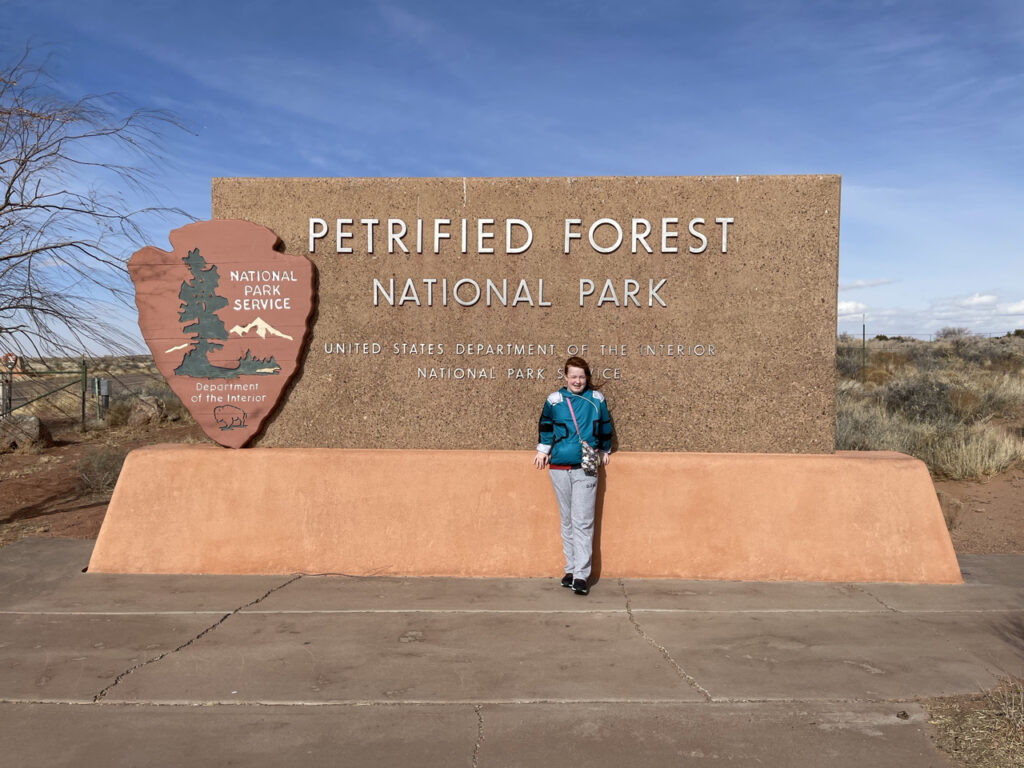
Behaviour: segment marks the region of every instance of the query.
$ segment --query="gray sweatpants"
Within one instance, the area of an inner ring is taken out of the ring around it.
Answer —
[[[565,573],[572,573],[575,579],[586,579],[590,576],[593,544],[597,477],[587,476],[582,469],[564,470],[551,469],[549,474],[560,512],[562,546],[565,559]]]

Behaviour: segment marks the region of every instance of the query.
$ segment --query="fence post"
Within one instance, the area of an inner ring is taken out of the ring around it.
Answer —
[[[109,407],[110,391],[111,380],[106,378],[101,378],[99,381],[99,394],[98,401],[100,408],[99,418],[103,419]]]
[[[81,363],[81,431],[86,432],[86,404],[87,382],[87,365],[84,357]]]
[[[18,357],[13,353],[4,353],[2,361],[2,366],[0,366],[0,417],[8,417],[13,411],[13,372],[18,363]]]
[[[862,384],[866,384],[866,321],[862,321],[862,344],[861,367],[861,378]]]
[[[0,372],[0,417],[7,417],[12,411],[13,371],[4,370]]]

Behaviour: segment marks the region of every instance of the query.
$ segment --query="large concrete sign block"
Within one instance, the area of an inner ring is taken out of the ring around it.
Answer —
[[[545,395],[560,386],[558,368],[571,353],[585,356],[609,400],[621,450],[831,453],[834,433],[833,381],[840,179],[836,176],[738,177],[669,178],[369,179],[215,179],[212,185],[214,217],[251,220],[276,232],[288,252],[308,254],[318,272],[318,310],[308,353],[289,397],[257,442],[264,446],[371,448],[490,449],[529,448],[536,440],[536,418]]]

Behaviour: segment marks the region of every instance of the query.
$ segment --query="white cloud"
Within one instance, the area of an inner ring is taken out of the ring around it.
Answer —
[[[989,294],[982,294],[977,293],[958,301],[959,306],[966,307],[994,306],[997,302],[997,296]]]
[[[839,290],[843,291],[854,290],[877,287],[892,284],[898,282],[897,280],[888,278],[868,280],[856,280],[846,283],[839,284]]]
[[[1024,301],[1010,302],[1000,302],[997,295],[989,293],[976,293],[968,296],[948,297],[931,300],[924,308],[897,307],[874,307],[870,309],[857,302],[840,301],[838,305],[838,330],[849,332],[859,330],[862,314],[866,315],[866,323],[871,334],[904,335],[930,335],[945,327],[964,327],[975,333],[1000,335],[1019,325],[1024,315]]]

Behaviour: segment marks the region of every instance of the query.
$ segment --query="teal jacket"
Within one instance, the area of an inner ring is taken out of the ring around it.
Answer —
[[[611,452],[612,427],[609,412],[603,395],[599,392],[588,388],[578,395],[571,394],[565,387],[547,396],[538,425],[539,441],[537,451],[549,454],[549,463],[557,465],[575,465],[581,462],[581,448],[568,403],[571,399],[581,438],[593,447],[606,453]]]

